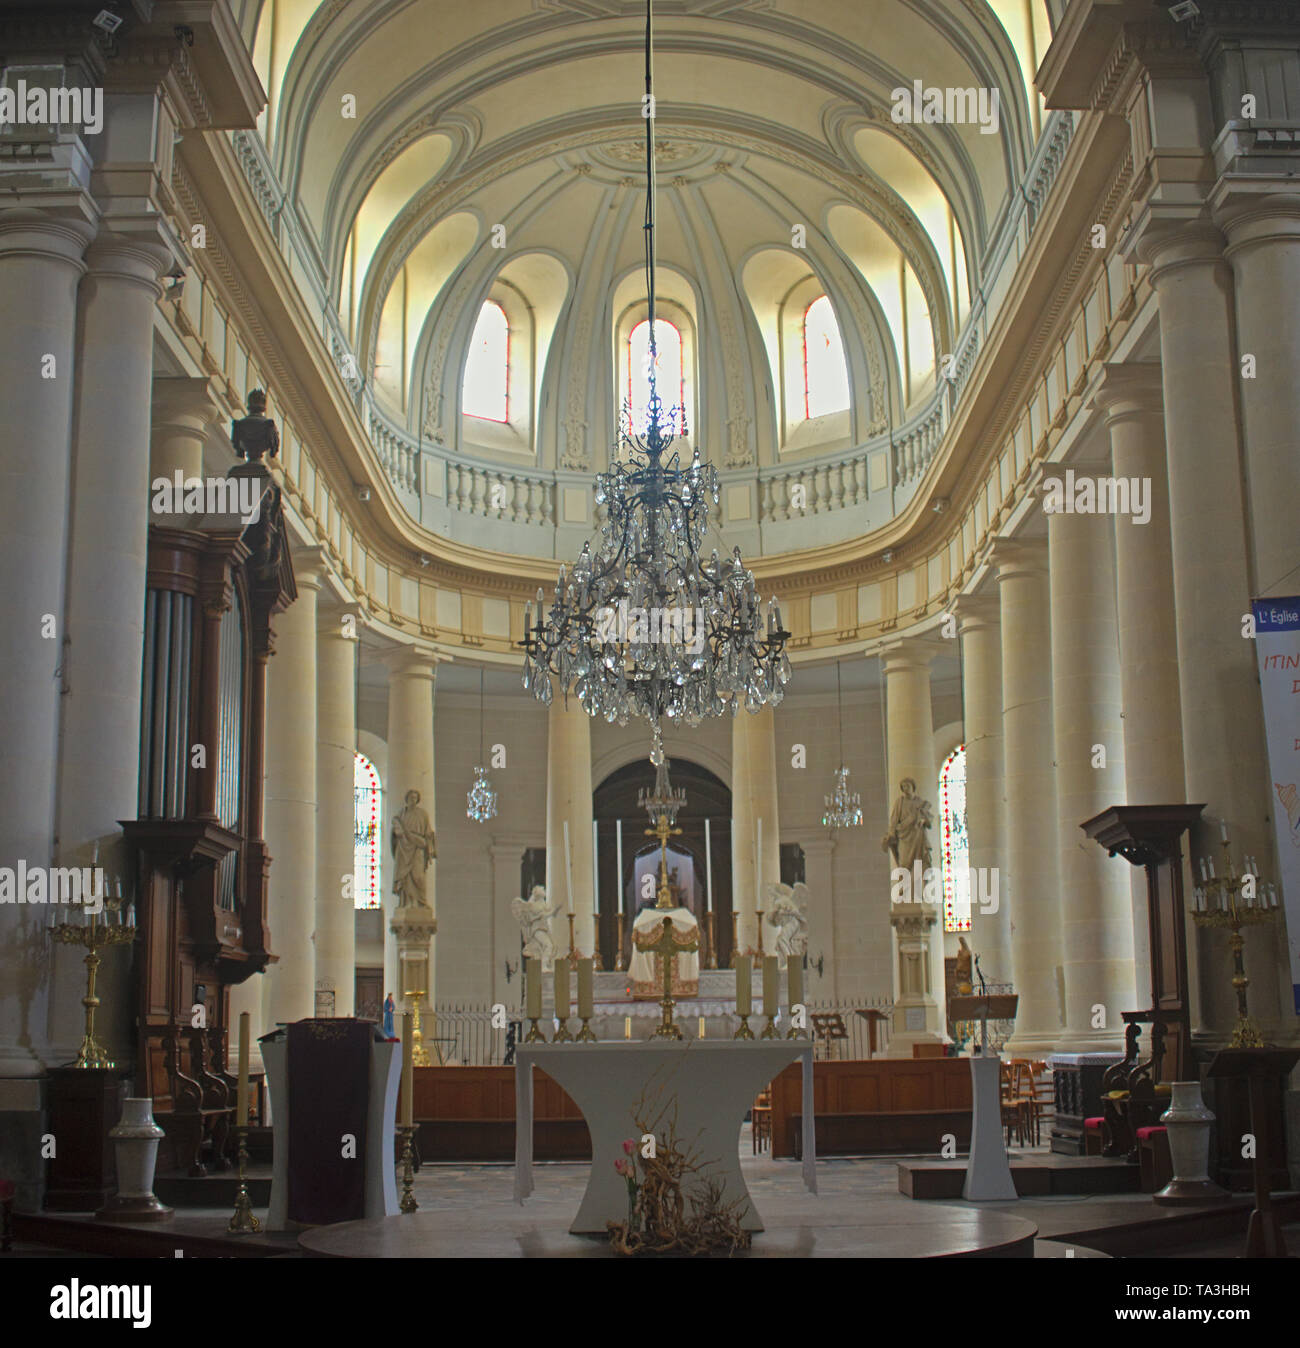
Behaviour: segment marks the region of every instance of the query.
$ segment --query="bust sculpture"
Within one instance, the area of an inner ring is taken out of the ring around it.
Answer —
[[[394,816],[391,829],[391,850],[396,862],[392,893],[398,896],[399,907],[430,907],[426,895],[426,874],[429,863],[436,858],[436,838],[427,813],[420,805],[420,793],[415,790],[407,790],[404,808]]]
[[[266,415],[267,395],[262,389],[252,389],[248,395],[248,415],[231,423],[231,441],[239,458],[259,464],[263,457],[272,458],[278,454],[279,438],[276,423]]]
[[[916,796],[916,782],[908,776],[900,782],[900,795],[894,804],[889,821],[889,831],[882,840],[882,849],[892,855],[895,867],[910,870],[918,860],[924,869],[931,865],[931,854],[927,831],[932,822],[931,803]]]

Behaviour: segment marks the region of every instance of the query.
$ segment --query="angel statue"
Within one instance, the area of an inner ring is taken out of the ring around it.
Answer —
[[[808,925],[806,914],[810,894],[806,885],[798,881],[793,887],[778,883],[768,887],[768,919],[779,931],[775,945],[775,954],[787,956],[801,956],[806,952]]]
[[[554,967],[555,946],[550,929],[550,919],[558,909],[558,905],[548,899],[545,888],[537,884],[532,890],[529,899],[516,898],[511,901],[512,912],[520,925],[524,943],[523,952],[525,957],[540,959],[543,972],[550,972]]]

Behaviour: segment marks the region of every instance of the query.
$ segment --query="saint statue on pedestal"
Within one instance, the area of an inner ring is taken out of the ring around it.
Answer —
[[[931,803],[916,796],[916,782],[908,776],[900,782],[901,794],[894,804],[889,821],[889,831],[882,840],[882,850],[891,853],[895,867],[910,871],[918,860],[924,870],[931,866],[931,852],[927,832],[932,822]]]
[[[413,789],[406,792],[404,808],[394,816],[391,831],[391,849],[396,862],[393,891],[398,898],[399,907],[430,907],[426,897],[426,875],[428,864],[437,857],[435,834],[427,813],[420,805],[421,794]]]

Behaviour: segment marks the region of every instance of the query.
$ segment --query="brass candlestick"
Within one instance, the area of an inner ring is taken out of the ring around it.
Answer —
[[[399,1128],[402,1139],[401,1168],[402,1192],[399,1204],[399,1211],[404,1214],[409,1214],[418,1210],[418,1204],[415,1199],[412,1190],[414,1175],[414,1137],[416,1129],[414,1125],[404,1125]]]
[[[228,1224],[228,1232],[234,1234],[256,1233],[260,1231],[260,1222],[253,1212],[248,1192],[245,1172],[248,1155],[246,1141],[248,1129],[246,1125],[236,1125],[236,1144],[238,1185],[234,1211]]]
[[[539,1019],[530,1017],[530,1027],[524,1038],[524,1043],[541,1042],[547,1042],[546,1038],[540,1027]]]
[[[102,948],[128,944],[136,938],[135,926],[110,925],[98,920],[99,913],[89,912],[89,923],[83,926],[70,923],[58,923],[51,928],[51,939],[57,943],[81,945],[86,948],[87,989],[82,1001],[85,1012],[84,1032],[75,1067],[83,1069],[100,1068],[113,1069],[115,1063],[94,1036],[95,1014],[102,1001],[96,996],[96,977]],[[120,895],[116,900],[104,900],[103,910],[120,914],[124,902]]]
[[[412,1008],[412,1066],[417,1067],[426,1067],[431,1065],[428,1052],[423,1043],[423,1037],[421,1026],[420,1004],[425,990],[420,990],[409,995]]]
[[[759,1036],[763,1040],[780,1038],[779,1032],[776,1029],[774,1016],[768,1016],[766,1025]]]
[[[615,972],[623,972],[626,967],[623,953],[626,936],[626,915],[622,911],[618,915],[618,942],[615,966]]]
[[[755,1037],[753,1031],[749,1028],[748,1021],[750,1016],[746,1013],[738,1013],[741,1023],[739,1028],[733,1036],[734,1040],[753,1040]]]
[[[569,1017],[560,1018],[557,1013],[558,1027],[555,1032],[552,1039],[552,1043],[573,1042],[574,1037],[567,1028],[567,1021]]]
[[[572,963],[575,956],[575,913],[569,911],[568,915],[569,937],[569,958]]]
[[[1247,991],[1249,981],[1244,969],[1244,939],[1241,928],[1275,921],[1280,909],[1267,903],[1264,886],[1257,872],[1244,872],[1256,881],[1256,902],[1240,903],[1243,877],[1237,876],[1226,831],[1222,840],[1226,875],[1220,878],[1210,874],[1194,892],[1197,906],[1192,913],[1196,926],[1203,928],[1222,928],[1230,931],[1229,944],[1233,965],[1232,985],[1237,999],[1238,1019],[1229,1045],[1234,1048],[1264,1047],[1264,1041],[1259,1026],[1248,1014]]]
[[[765,910],[757,909],[756,912],[758,939],[758,949],[757,953],[760,960],[764,957],[763,936],[763,919]]]
[[[706,914],[707,940],[708,951],[706,967],[710,969],[717,969],[716,911],[710,909]]]
[[[581,1017],[582,1025],[580,1030],[575,1038],[577,1042],[598,1042],[596,1036],[589,1026],[589,1021],[590,1017]]]

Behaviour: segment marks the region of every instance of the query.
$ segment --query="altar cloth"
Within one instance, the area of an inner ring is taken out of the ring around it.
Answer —
[[[606,1222],[627,1220],[628,1200],[625,1179],[614,1170],[626,1139],[641,1140],[632,1115],[644,1093],[652,1118],[673,1095],[677,1103],[676,1137],[713,1164],[685,1190],[710,1178],[722,1181],[724,1202],[744,1200],[743,1228],[752,1231],[764,1229],[747,1189],[739,1164],[739,1129],[758,1092],[795,1059],[802,1059],[805,1132],[802,1177],[808,1192],[817,1193],[812,1040],[702,1040],[598,1043],[522,1044],[516,1048],[516,1127],[515,1200],[522,1204],[532,1191],[533,1066],[541,1068],[567,1092],[584,1114],[592,1140],[592,1165],[582,1202],[569,1232],[606,1234]]]

